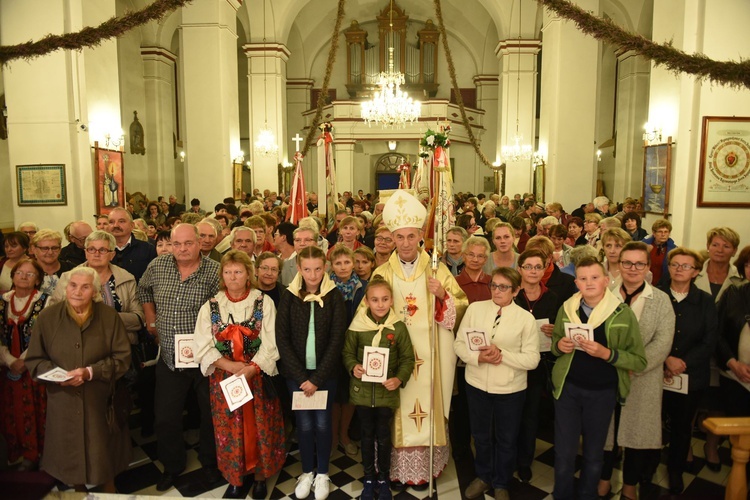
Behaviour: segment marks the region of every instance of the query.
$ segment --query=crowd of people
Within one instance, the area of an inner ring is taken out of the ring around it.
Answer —
[[[533,196],[455,195],[456,224],[447,231],[443,255],[431,255],[425,204],[403,189],[384,199],[346,191],[339,200],[330,230],[318,216],[318,196],[308,193],[308,216],[294,224],[285,220],[288,198],[257,190],[237,200],[228,197],[207,213],[195,198],[188,209],[176,199],[134,200],[89,222],[73,221],[62,233],[25,221],[1,243],[0,432],[7,449],[7,462],[20,471],[40,469],[80,492],[92,484],[114,493],[116,475],[127,469],[130,457],[129,419],[134,399],[142,436],[156,436],[158,458],[164,468],[156,490],[170,490],[187,465],[183,422],[199,429],[199,459],[207,486],[226,479],[229,497],[244,497],[246,482],[252,481],[252,498],[267,497],[266,480],[281,471],[292,435],[298,442],[302,468],[295,489],[296,498],[326,499],[330,491],[329,459],[336,446],[355,458],[360,452],[364,474],[362,500],[385,499],[406,488],[425,490],[451,460],[473,455],[476,477],[462,494],[472,500],[492,490],[496,499],[507,499],[514,474],[523,482],[531,481],[537,431],[543,421],[555,425],[555,499],[604,497],[610,494],[612,470],[619,451],[623,451],[623,498],[635,499],[650,487],[663,445],[668,442],[669,489],[676,495],[684,489],[682,474],[692,467],[691,431],[707,415],[750,416],[750,246],[741,247],[738,233],[727,226],[709,229],[705,249],[690,249],[673,241],[670,221],[658,218],[646,232],[635,198],[616,205],[602,195],[567,214],[559,203],[539,203]],[[253,398],[236,408],[224,387],[244,378]],[[708,434],[704,451],[708,469],[719,469],[719,437]],[[582,440],[581,476],[575,486],[575,458]]]

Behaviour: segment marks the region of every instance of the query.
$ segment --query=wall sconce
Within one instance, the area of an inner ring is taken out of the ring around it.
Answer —
[[[119,137],[113,137],[109,132],[105,133],[104,137],[105,149],[118,149],[122,151],[124,150],[125,137],[124,133],[121,129]]]
[[[186,153],[184,151],[180,151],[179,156],[181,164],[185,162]]]
[[[233,163],[238,164],[243,164],[245,160],[244,153],[244,151],[240,150],[233,159]]]
[[[602,157],[602,152],[599,148],[596,152],[597,162],[601,162],[602,160],[601,155]]]
[[[646,123],[644,127],[644,132],[642,136],[643,140],[650,144],[653,143],[660,143],[662,139],[662,129],[655,125],[650,123]]]
[[[392,141],[387,141],[388,150],[392,152],[396,150],[398,145],[398,142],[394,140],[390,140]]]

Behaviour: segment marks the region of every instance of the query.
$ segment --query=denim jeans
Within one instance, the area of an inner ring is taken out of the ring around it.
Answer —
[[[391,432],[390,427],[393,416],[393,410],[388,407],[377,407],[357,406],[356,411],[361,423],[361,445],[362,463],[366,479],[376,479],[376,461],[377,463],[377,478],[383,480],[388,479],[390,475],[391,453]],[[376,457],[375,442],[377,442],[377,460]]]
[[[466,390],[469,409],[471,432],[474,439],[476,453],[475,462],[475,471],[478,478],[498,489],[508,489],[515,465],[517,440],[526,392],[525,390],[509,394],[491,394],[467,384]]]
[[[294,411],[296,420],[297,434],[303,473],[313,472],[317,456],[317,474],[328,474],[332,442],[332,404],[335,397],[338,382],[334,379],[325,382],[318,390],[328,390],[326,410],[314,410]],[[297,383],[287,378],[287,386],[290,393],[301,391]]]
[[[560,398],[555,401],[555,436],[554,440],[555,460],[554,468],[555,480],[553,495],[556,500],[574,499],[574,478],[576,457],[579,444],[579,438],[583,435],[583,460],[577,499],[598,499],[597,486],[602,470],[604,446],[616,402],[616,388],[597,390],[583,389],[569,382],[564,385]]]

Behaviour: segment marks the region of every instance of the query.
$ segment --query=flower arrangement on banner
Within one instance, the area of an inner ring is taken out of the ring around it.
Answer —
[[[436,132],[430,129],[427,130],[419,145],[424,149],[429,149],[433,151],[437,150],[437,148],[450,148],[450,142],[449,135],[451,131],[450,125],[440,127],[441,132]],[[428,156],[427,152],[423,151],[419,156],[424,158]]]
[[[333,128],[333,126],[331,122],[322,122],[318,127],[322,132],[327,133],[331,133]]]

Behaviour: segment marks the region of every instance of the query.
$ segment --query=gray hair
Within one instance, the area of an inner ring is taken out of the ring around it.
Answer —
[[[29,226],[34,228],[35,231],[39,231],[39,227],[35,222],[31,221],[21,223],[18,227],[18,231],[21,231],[21,228]]]
[[[607,210],[609,207],[610,200],[605,196],[599,196],[595,198],[594,198],[592,202],[595,208],[599,209],[600,206],[607,205]]]
[[[88,246],[91,242],[98,241],[106,241],[109,245],[109,250],[111,251],[115,249],[116,243],[115,239],[110,233],[103,231],[98,230],[93,232],[85,239],[85,246]]]
[[[93,302],[102,302],[103,300],[101,292],[101,281],[98,272],[92,268],[84,266],[80,266],[62,274],[56,288],[59,288],[63,290],[63,296],[67,299],[67,286],[70,280],[73,276],[80,275],[88,276],[92,278],[92,286],[94,287],[95,291],[92,298]]]
[[[570,252],[570,261],[577,267],[578,262],[587,257],[598,258],[598,252],[594,246],[588,245],[581,245],[573,248]]]
[[[207,218],[203,218],[199,223],[195,224],[196,226],[200,224],[207,224],[211,226],[214,231],[214,235],[216,236],[221,232],[222,228],[219,222],[215,219]]]
[[[472,236],[466,239],[462,247],[462,253],[466,253],[469,247],[476,246],[482,246],[485,256],[489,256],[491,250],[489,243],[486,238],[481,237],[477,236]]]
[[[250,232],[252,235],[253,244],[257,244],[257,240],[255,232],[252,228],[244,226],[238,226],[233,228],[230,234],[230,244],[233,245],[235,241],[236,233],[243,231]]]

